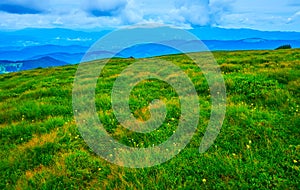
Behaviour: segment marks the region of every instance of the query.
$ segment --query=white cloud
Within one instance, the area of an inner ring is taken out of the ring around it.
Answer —
[[[265,1],[257,0],[246,1],[240,0],[235,0],[237,1],[222,4],[226,6],[221,12],[221,14],[218,14],[218,11],[210,14],[216,18],[212,19],[215,20],[215,25],[220,27],[231,28],[249,28],[261,30],[273,30],[280,31],[284,30],[295,31],[300,31],[300,25],[297,25],[291,21],[297,19],[292,16],[295,12],[299,11],[299,7],[289,5],[293,0],[288,3],[287,1],[273,0],[263,0]],[[225,0],[211,0],[211,4],[213,1],[216,3],[227,1]],[[217,9],[223,6],[213,6]],[[213,8],[210,9],[213,10]]]
[[[298,21],[299,23],[300,19],[300,11],[296,12],[295,14],[288,18],[287,23],[290,24],[294,23]]]
[[[33,0],[0,0],[0,29],[16,29],[28,27],[52,27],[75,28],[116,27],[140,23],[155,23],[175,25],[179,27],[188,28],[192,26],[214,26],[240,28],[242,27],[265,30],[300,30],[300,25],[294,23],[299,23],[300,18],[299,13],[299,5],[298,0],[289,0],[285,1],[277,0],[250,0],[168,0],[78,0],[74,1],[66,0],[53,0],[49,1]]]
[[[178,21],[183,21],[184,23],[188,23],[194,25],[206,25],[210,22],[209,15],[209,1],[207,0],[196,0],[198,1],[192,0],[175,0],[175,9],[171,11],[172,15],[176,18],[175,14],[176,16],[177,14]]]
[[[300,23],[300,11],[298,11],[291,16],[292,17],[287,18],[285,26],[284,26],[286,30],[299,31],[300,31],[299,29]]]
[[[212,25],[217,25],[222,22],[222,18],[223,16],[232,12],[233,6],[235,2],[235,0],[210,0],[209,6],[210,10],[210,14],[211,22]]]
[[[174,3],[174,8],[168,12],[167,16],[163,17],[165,21],[169,21],[169,23],[178,24],[179,23],[183,26],[197,25],[198,26],[216,25],[220,22],[222,17],[233,9],[233,3],[237,0],[180,0],[176,0],[172,3]]]
[[[70,41],[78,41],[81,42],[79,41],[83,42],[87,41],[91,41],[94,39],[88,38],[68,38],[65,40]],[[60,38],[56,38],[56,39],[61,40]]]

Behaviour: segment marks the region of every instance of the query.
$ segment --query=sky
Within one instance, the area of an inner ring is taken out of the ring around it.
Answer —
[[[105,28],[116,28],[138,24],[145,24],[150,23],[165,24],[187,29],[202,26],[209,26],[227,28],[248,28],[267,31],[296,31],[300,32],[300,0],[1,0],[0,5],[0,30],[12,29],[35,28],[59,28],[82,29]]]

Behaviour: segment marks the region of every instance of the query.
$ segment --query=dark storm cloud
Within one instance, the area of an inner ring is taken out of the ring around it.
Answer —
[[[20,5],[3,4],[0,4],[0,11],[1,11],[14,14],[37,14],[42,13],[42,11],[37,9],[35,9],[28,7]]]
[[[91,15],[96,17],[109,16],[107,17],[114,16],[115,16],[121,13],[122,10],[124,10],[127,4],[127,0],[109,0],[111,1],[103,0],[89,0],[87,1],[86,2],[86,11]]]
[[[38,1],[32,0],[22,0],[24,1],[16,0],[2,0],[0,3],[0,11],[9,13],[14,14],[39,14],[43,12],[42,8],[38,5]]]

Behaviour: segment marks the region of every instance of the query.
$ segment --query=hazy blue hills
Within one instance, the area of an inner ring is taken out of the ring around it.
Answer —
[[[257,38],[248,38],[248,39],[224,41],[215,40],[203,41],[209,49],[213,51],[214,50],[270,50],[275,49],[280,46],[283,45],[289,44],[294,48],[300,48],[300,40],[269,40]]]
[[[204,40],[203,43],[207,46],[209,50],[213,51],[222,50],[226,51],[229,50],[258,50],[262,49],[271,50],[275,49],[280,46],[285,44],[289,44],[295,48],[300,48],[300,41],[286,40],[268,40],[257,38],[250,38],[252,39],[236,40],[227,41],[213,40]],[[172,41],[172,45],[181,49],[185,50],[185,52],[181,52],[177,50],[163,45],[150,43],[151,44],[144,44],[138,45],[125,49],[116,56],[120,57],[131,57],[140,58],[156,56],[164,55],[169,54],[174,54],[200,51],[192,47],[199,47],[199,41]]]
[[[65,62],[71,64],[79,63],[83,57],[84,56],[84,52],[80,53],[71,53],[57,52],[59,53],[54,53],[43,55],[39,55],[29,58],[29,60],[33,60],[42,58],[46,56],[46,57],[50,57],[57,60]]]
[[[42,58],[34,60],[15,61],[0,60],[0,74],[3,73],[15,72],[24,70],[28,70],[38,68],[42,68],[51,67],[60,66],[68,64],[68,63],[54,59],[50,57],[42,57]]]
[[[25,47],[22,49],[11,50],[7,51],[3,48],[0,51],[0,59],[3,60],[9,60],[14,61],[31,59],[38,56],[41,57],[47,56],[49,54],[61,53],[74,54],[83,53],[87,51],[88,47],[81,46],[75,45],[68,46],[50,45],[44,45],[40,46],[31,46]]]
[[[41,29],[29,28],[21,30],[13,31],[0,31],[0,47],[9,47],[7,46],[18,47],[44,45],[48,44],[64,46],[72,45],[89,46],[96,42],[100,38],[114,30],[106,30],[100,29],[97,31],[78,31],[74,30],[57,28],[49,29]],[[187,30],[197,36],[201,40],[238,40],[250,38],[260,38],[268,40],[300,40],[300,33],[296,32],[276,32],[262,31],[247,29],[227,29],[212,27],[199,27],[189,30]]]
[[[127,48],[116,54],[117,57],[128,58],[128,57],[141,58],[151,57],[163,55],[177,54],[182,52],[175,49],[164,45],[152,43],[148,43],[150,44],[143,44],[137,45]]]
[[[13,46],[23,47],[26,46],[33,46],[50,44],[54,45],[65,46],[76,45],[85,46],[89,46],[91,45],[100,38],[112,30],[102,30],[95,32],[83,31],[79,31],[67,29],[55,28],[51,29],[35,28],[28,28],[23,30],[11,31],[0,31],[0,47]]]
[[[188,31],[192,33],[202,40],[227,40],[225,41],[232,40],[238,40],[252,38],[259,38],[267,40],[300,40],[300,33],[296,32],[292,32],[272,31],[262,31],[250,29],[228,29],[213,27],[199,27],[190,30]]]
[[[30,69],[40,67],[44,67],[57,66],[61,65],[79,63],[92,45],[102,37],[113,30],[85,31],[80,31],[56,28],[52,29],[39,29],[29,28],[16,31],[0,31],[0,61],[0,73],[7,72]],[[294,32],[274,32],[260,31],[248,29],[228,29],[208,27],[199,27],[188,31],[192,33],[202,40],[205,45],[212,51],[221,50],[257,50],[264,49],[269,50],[274,49],[282,45],[290,44],[294,48],[300,48],[300,33]],[[126,58],[131,57],[140,58],[180,53],[178,50],[164,45],[152,43],[141,44],[126,48],[120,52],[113,49],[103,49],[92,52],[88,52],[87,56],[93,58],[102,58],[116,56]],[[196,48],[200,41],[174,40],[162,43],[181,49],[185,49],[183,53],[198,51]]]
[[[15,61],[22,60],[29,60],[36,59],[48,56],[58,60],[63,61],[67,63],[78,63],[82,58],[84,54],[88,51],[89,47],[80,46],[76,45],[70,46],[46,45],[42,46],[32,46],[26,47],[22,49],[18,49],[6,51],[4,48],[0,49],[0,59],[3,60]],[[245,50],[274,49],[281,45],[290,44],[294,48],[300,48],[300,40],[267,40],[259,38],[248,38],[250,39],[236,40],[230,40],[226,41],[222,40],[203,40],[203,42],[211,51],[222,50]],[[114,54],[119,57],[136,57],[136,58],[157,56],[169,54],[180,53],[180,52],[171,48],[160,45],[158,44],[151,43],[147,44],[143,44],[124,49],[122,53],[110,51],[108,58]],[[193,47],[200,42],[197,41],[179,41],[172,41],[172,46],[178,47],[182,49],[186,49],[188,53],[189,52],[193,52]]]

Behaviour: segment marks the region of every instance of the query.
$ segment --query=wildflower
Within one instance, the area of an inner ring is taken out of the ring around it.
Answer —
[[[297,160],[293,160],[294,163],[298,163],[298,161]]]
[[[201,180],[203,181],[201,182],[206,183],[207,180],[205,178]]]
[[[251,142],[253,141],[249,140],[249,144],[253,143]]]
[[[234,153],[231,155],[236,156],[236,154]]]
[[[250,149],[250,145],[246,145],[247,149]]]
[[[101,168],[98,168],[98,171],[101,171]]]

